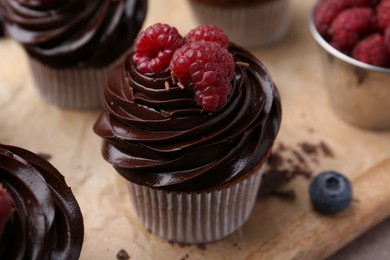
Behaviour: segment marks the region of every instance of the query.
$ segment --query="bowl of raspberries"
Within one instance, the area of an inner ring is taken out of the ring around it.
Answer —
[[[390,0],[318,0],[309,14],[309,27],[313,37],[320,47],[325,84],[328,90],[330,102],[336,114],[348,122],[356,126],[368,129],[382,130],[390,129]]]

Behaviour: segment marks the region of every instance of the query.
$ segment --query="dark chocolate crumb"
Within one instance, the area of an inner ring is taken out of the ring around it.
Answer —
[[[277,148],[278,151],[282,151],[281,152],[286,150],[287,149],[285,145],[283,143],[279,143],[279,146]]]
[[[258,195],[260,197],[272,194],[275,190],[276,190],[281,186],[289,181],[290,179],[289,175],[287,170],[280,170],[272,169],[265,174],[261,183]]]
[[[302,142],[304,143],[300,143],[299,145],[304,152],[309,155],[316,154],[317,154],[317,146],[306,142]]]
[[[36,154],[46,160],[50,160],[52,157],[52,155],[46,153],[40,152],[39,152]]]
[[[275,167],[275,168],[279,167],[283,165],[283,158],[279,155],[275,153],[276,154],[273,154],[269,157],[268,162],[268,163],[271,167]]]
[[[121,249],[117,254],[116,256],[118,260],[126,260],[130,259],[130,257],[128,253],[123,249]]]
[[[275,196],[282,199],[293,200],[295,199],[295,194],[293,190],[287,192],[279,190],[281,187],[289,182],[297,176],[301,176],[307,179],[311,178],[313,174],[312,163],[319,164],[321,157],[319,156],[333,157],[333,152],[324,142],[316,143],[302,142],[297,144],[297,148],[286,145],[282,143],[278,143],[275,147],[273,152],[269,159],[258,194],[259,197],[270,196]]]
[[[320,143],[320,147],[325,156],[330,157],[334,157],[334,153],[333,152],[330,148],[325,142],[321,141]]]
[[[233,246],[238,249],[241,250],[242,249],[236,242],[232,244],[234,245]]]
[[[305,164],[306,164],[306,162],[304,158],[298,151],[294,150],[292,150],[292,154],[297,158],[300,163]]]
[[[207,248],[205,244],[199,243],[201,244],[197,244],[197,248],[201,250],[207,250]]]

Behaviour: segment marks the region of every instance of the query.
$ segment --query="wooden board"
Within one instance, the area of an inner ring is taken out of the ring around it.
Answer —
[[[316,173],[322,170],[333,169],[343,172],[353,181],[355,197],[352,207],[344,213],[332,218],[320,216],[312,211],[307,194],[308,179],[296,178],[284,189],[294,189],[296,196],[295,201],[288,201],[273,197],[259,199],[249,220],[239,231],[223,240],[205,245],[191,246],[172,244],[149,233],[138,220],[131,206],[124,180],[116,174],[112,167],[102,159],[100,152],[101,140],[91,130],[99,111],[74,111],[62,110],[47,103],[40,98],[33,87],[23,51],[16,43],[10,40],[0,40],[0,142],[20,146],[35,152],[50,155],[50,161],[65,175],[81,206],[85,222],[85,239],[81,259],[114,259],[119,249],[125,249],[133,259],[313,259],[324,258],[386,217],[390,215],[390,192],[388,188],[390,165],[390,132],[371,132],[355,128],[338,119],[330,108],[322,76],[317,47],[310,35],[307,24],[307,16],[313,0],[293,0],[293,17],[290,31],[286,39],[281,43],[269,48],[253,51],[269,69],[280,90],[284,112],[282,127],[276,147],[285,146],[283,156],[296,160],[284,166],[289,167],[299,164],[299,158],[304,160],[303,166],[307,171]],[[158,21],[174,24],[183,34],[196,25],[185,0],[150,0],[150,8],[145,26]],[[320,150],[320,143],[325,143],[333,153],[332,157]],[[309,144],[315,151],[307,152],[301,144]]]

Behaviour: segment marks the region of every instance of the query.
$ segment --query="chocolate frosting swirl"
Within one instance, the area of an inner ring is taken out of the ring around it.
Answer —
[[[78,259],[82,247],[84,230],[82,214],[77,202],[70,189],[66,184],[63,176],[49,163],[37,155],[23,149],[11,146],[0,145],[0,180],[12,198],[15,210],[4,233],[0,246],[0,259]]]
[[[33,1],[19,0],[0,0],[0,7],[4,17],[6,29],[9,35],[21,43],[31,56],[51,66],[58,67],[70,67],[74,66],[85,67],[105,67],[117,59],[130,48],[140,29],[145,18],[147,7],[147,0],[96,0],[92,1],[80,0],[61,0],[51,1],[37,0]]]
[[[238,46],[231,44],[229,49],[235,60],[250,64],[247,66],[236,66],[234,79],[232,83],[232,92],[224,106],[213,112],[207,112],[197,105],[190,91],[181,89],[174,85],[169,72],[145,75],[139,74],[131,60],[132,54],[127,57],[124,64],[118,66],[110,73],[104,94],[105,98],[104,110],[94,125],[94,131],[104,139],[102,151],[104,158],[115,167],[118,172],[129,181],[142,185],[171,191],[201,191],[220,188],[226,185],[230,185],[250,174],[250,170],[266,160],[278,132],[281,119],[281,107],[279,94],[268,72],[261,62],[251,54]],[[166,91],[164,82],[169,82],[171,86],[170,91]]]

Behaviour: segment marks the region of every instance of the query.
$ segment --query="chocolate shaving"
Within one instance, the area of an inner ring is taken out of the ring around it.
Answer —
[[[176,85],[177,83],[176,77],[175,76],[172,70],[171,73],[171,78],[173,85]]]
[[[302,150],[307,154],[317,154],[317,146],[306,142],[304,142],[299,144]]]
[[[248,67],[251,65],[249,63],[240,61],[236,61],[236,65],[244,67]]]
[[[329,146],[322,142],[315,144],[307,142],[302,142],[297,144],[298,148],[287,146],[282,143],[276,145],[273,152],[269,158],[267,166],[260,187],[258,195],[259,197],[270,196],[274,196],[286,200],[295,200],[295,194],[293,190],[281,190],[282,187],[296,177],[301,176],[309,180],[313,174],[313,170],[310,162],[318,164],[320,162],[321,156],[333,157],[333,153]]]
[[[177,85],[179,88],[184,90],[185,88],[185,87],[182,83],[178,82]]]
[[[170,86],[168,81],[165,81],[164,83],[166,91],[169,92],[170,90]]]
[[[325,142],[321,141],[320,143],[320,147],[325,156],[330,157],[334,158],[332,157],[334,157],[334,153],[333,152],[330,148]]]

